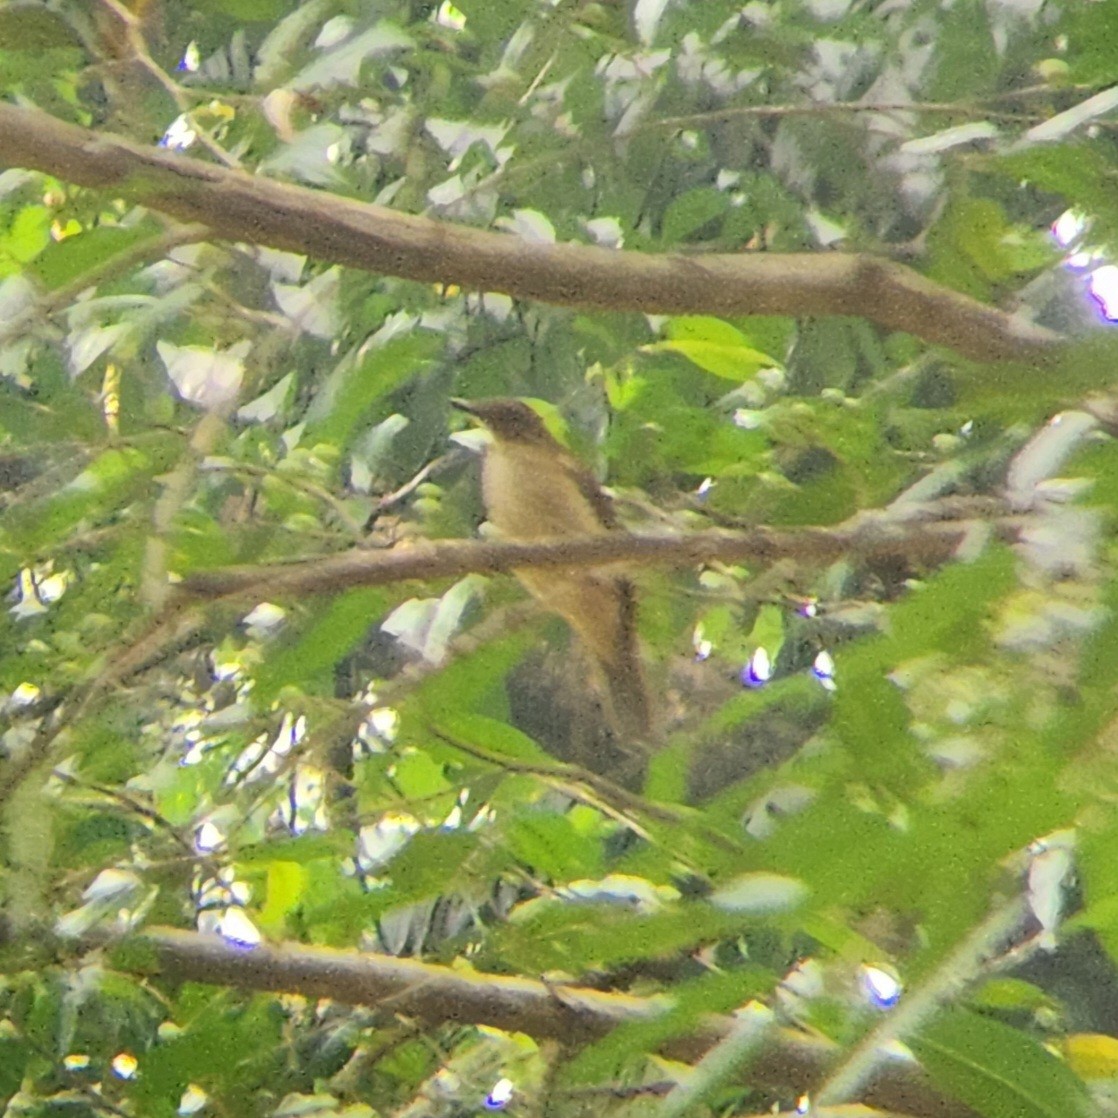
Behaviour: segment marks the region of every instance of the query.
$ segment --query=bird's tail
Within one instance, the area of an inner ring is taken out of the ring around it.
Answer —
[[[609,701],[617,732],[628,743],[650,745],[653,723],[650,696],[639,648],[636,621],[636,600],[633,588],[627,581],[618,580],[618,594],[620,603],[619,620],[611,656],[601,658],[601,665],[605,675]]]

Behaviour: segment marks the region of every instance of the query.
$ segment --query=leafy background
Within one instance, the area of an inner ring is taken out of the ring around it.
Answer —
[[[255,245],[218,243],[106,192],[11,166],[0,175],[0,564],[11,595],[0,622],[4,730],[0,1092],[8,1113],[460,1115],[505,1104],[520,1114],[749,1114],[790,1107],[820,1078],[754,1076],[749,1044],[693,1071],[655,1054],[667,1037],[695,1031],[699,1015],[765,1005],[772,1021],[833,1042],[833,1067],[856,1071],[861,1037],[904,1038],[940,1092],[984,1116],[1113,1113],[1118,1063],[1114,690],[1118,677],[1112,526],[1118,495],[1111,389],[1116,343],[1096,316],[1118,218],[1108,84],[1118,79],[1118,17],[1110,4],[1019,2],[590,3],[291,0],[13,1],[0,6],[0,78],[7,100],[93,129],[394,209],[523,236],[649,253],[872,251],[1068,336],[1056,362],[983,364],[852,318],[664,317],[563,309],[356,272]],[[609,786],[609,765],[575,744],[563,711],[568,635],[497,577],[193,606],[187,631],[99,692],[86,691],[167,617],[169,576],[473,535],[480,519],[475,456],[454,435],[449,395],[542,398],[642,532],[720,526],[834,526],[911,488],[1013,521],[1017,545],[974,529],[952,563],[911,555],[641,573],[642,632],[669,734],[640,791]],[[89,938],[150,924],[410,956],[477,972],[675,998],[673,1012],[580,1049],[469,1023],[422,1024],[392,1011],[162,978]],[[1073,433],[1051,453],[1038,436],[1062,410]],[[1048,227],[1069,210],[1079,217],[1073,244],[1057,245]],[[761,647],[774,667],[763,688],[741,686]],[[49,730],[47,763],[19,768]],[[1007,911],[1020,917],[995,936],[983,921]]]

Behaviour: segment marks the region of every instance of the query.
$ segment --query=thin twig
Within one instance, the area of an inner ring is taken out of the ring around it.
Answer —
[[[668,826],[695,822],[694,814],[659,803],[655,803],[629,791],[605,777],[579,766],[557,761],[534,762],[493,753],[483,748],[450,736],[432,727],[431,734],[452,748],[512,773],[535,776],[554,783],[559,790],[600,810],[612,806],[612,814],[621,822],[646,838],[644,830],[633,816],[641,814]],[[700,827],[703,835],[724,849],[740,853],[743,847],[723,833],[707,827]],[[593,799],[587,800],[585,789],[591,789],[595,794]]]
[[[868,103],[833,102],[823,103],[775,105],[733,106],[701,113],[661,118],[644,123],[640,128],[657,130],[707,125],[722,120],[738,118],[782,118],[786,117],[905,112],[916,113],[925,112],[980,116],[984,119],[995,119],[1015,123],[1033,123],[1044,118],[1043,114],[1002,112],[954,103],[913,102],[909,103]]]
[[[127,47],[138,65],[152,76],[172,99],[181,113],[191,114],[190,100],[185,91],[152,57],[144,37],[140,19],[118,0],[97,0],[101,7],[120,24]],[[195,133],[205,149],[226,167],[236,167],[240,165],[237,159],[218,145],[206,131],[192,117]]]
[[[114,787],[83,779],[56,767],[51,774],[54,778],[74,788],[93,792],[122,806],[133,813],[147,820],[155,827],[166,832],[188,855],[197,860],[198,852],[181,831],[156,809],[134,797]]]
[[[327,506],[346,530],[347,534],[355,540],[364,538],[364,529],[345,506],[344,502],[325,487],[294,474],[254,464],[235,461],[210,460],[201,462],[202,472],[223,472],[282,483]]]
[[[455,450],[441,456],[426,464],[408,481],[395,490],[380,497],[377,501],[367,520],[367,525],[379,515],[405,499],[429,478],[434,475],[459,464],[469,457],[469,452],[464,450]]]
[[[174,228],[134,244],[83,272],[70,282],[43,294],[27,309],[0,323],[0,340],[16,336],[37,318],[45,318],[70,308],[83,292],[128,273],[136,266],[151,260],[166,257],[174,248],[206,240],[212,235],[207,228],[197,224],[184,226],[172,223]]]
[[[205,624],[202,611],[196,608],[168,610],[153,622],[147,622],[137,636],[124,638],[100,659],[96,668],[66,694],[55,699],[41,720],[31,741],[0,766],[0,806],[6,803],[23,783],[48,760],[64,732],[87,716],[118,683],[162,658],[170,649],[180,646],[197,635]]]
[[[899,1006],[862,1040],[815,1093],[814,1099],[817,1105],[834,1105],[856,1098],[881,1064],[888,1059],[889,1046],[913,1034],[946,1002],[960,993],[981,976],[1005,945],[1006,941],[1022,926],[1028,911],[1025,898],[1016,896],[997,906],[955,949],[920,988],[905,995]]]
[[[694,1106],[702,1102],[709,1093],[736,1075],[749,1060],[760,1051],[766,1037],[775,1025],[776,1017],[772,1011],[760,1003],[751,1003],[734,1014],[732,1026],[718,1044],[705,1054],[691,1075],[681,1082],[664,1100],[656,1112],[656,1118],[681,1118]]]
[[[166,604],[170,591],[167,562],[170,551],[169,536],[177,514],[188,498],[192,482],[201,463],[212,451],[225,428],[225,414],[231,409],[227,406],[203,414],[196,425],[184,454],[163,479],[161,492],[155,501],[152,513],[152,530],[145,543],[139,591],[139,600],[157,614]]]

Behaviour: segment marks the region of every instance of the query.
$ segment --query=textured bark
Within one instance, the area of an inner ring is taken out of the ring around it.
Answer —
[[[302,562],[194,571],[179,584],[182,595],[193,598],[215,598],[265,593],[272,596],[335,592],[352,587],[456,577],[469,573],[509,573],[518,568],[572,567],[624,563],[626,570],[644,566],[684,567],[702,562],[745,560],[764,566],[781,559],[824,562],[851,555],[875,558],[897,555],[930,565],[948,560],[974,525],[963,522],[908,524],[884,517],[862,516],[855,522],[833,528],[808,527],[786,530],[757,527],[740,531],[702,532],[684,536],[644,536],[622,533],[531,542],[503,541],[444,541],[380,550],[358,548]],[[1018,526],[1007,517],[992,524],[999,538],[1015,539]]]
[[[644,998],[566,986],[556,987],[523,978],[486,975],[382,955],[299,946],[236,947],[220,938],[166,927],[145,930],[139,944],[149,949],[126,953],[128,969],[144,969],[138,960],[152,961],[163,978],[228,986],[242,990],[284,992],[356,1005],[377,1006],[431,1026],[443,1024],[482,1024],[576,1047],[594,1042],[624,1023],[653,1019],[670,1004],[665,998]],[[831,1042],[789,1029],[779,1029],[744,1073],[754,1085],[800,1094],[822,1081],[841,1053]],[[865,1103],[918,1118],[975,1118],[973,1111],[935,1092],[915,1064],[887,1062],[862,1094]],[[689,1033],[666,1040],[660,1050],[676,1060],[694,1061],[725,1037],[733,1024],[731,1018],[712,1015]]]
[[[974,359],[1041,361],[1059,345],[1059,336],[937,284],[904,266],[866,254],[658,254],[617,251],[579,244],[533,244],[509,235],[446,223],[228,169],[73,126],[35,110],[0,103],[0,164],[41,170],[78,185],[105,190],[181,220],[203,224],[218,238],[273,247],[368,271],[430,283],[444,283],[557,305],[652,314],[779,315],[854,315],[950,348]]]

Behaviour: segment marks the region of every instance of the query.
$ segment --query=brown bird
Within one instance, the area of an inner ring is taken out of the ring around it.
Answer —
[[[524,402],[507,397],[474,401],[452,400],[453,405],[480,421],[493,437],[486,450],[482,470],[483,498],[488,520],[505,538],[521,540],[561,539],[566,536],[586,536],[620,530],[610,500],[593,475],[548,432],[540,416]],[[622,575],[606,568],[566,568],[517,570],[516,577],[541,605],[563,618],[589,650],[602,675],[611,724],[624,743],[649,742],[651,730],[650,706],[637,641],[634,586]]]

